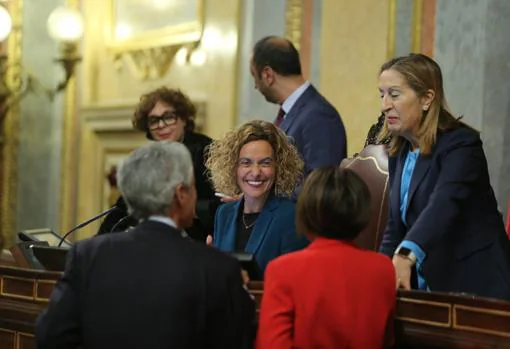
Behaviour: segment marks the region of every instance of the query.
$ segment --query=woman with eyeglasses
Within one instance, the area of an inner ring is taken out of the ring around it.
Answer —
[[[174,141],[181,142],[187,147],[191,154],[193,162],[197,194],[197,200],[196,213],[198,218],[193,226],[186,231],[191,238],[198,241],[204,242],[207,236],[213,229],[214,212],[218,204],[211,185],[208,180],[205,165],[204,150],[212,141],[208,136],[194,132],[194,119],[197,109],[188,97],[178,89],[170,89],[166,87],[161,87],[142,96],[133,116],[132,121],[134,128],[146,133],[148,139],[158,141]],[[120,208],[109,214],[105,219],[99,230],[98,234],[120,231],[137,224],[135,220],[128,216],[126,204],[121,196],[115,205]]]

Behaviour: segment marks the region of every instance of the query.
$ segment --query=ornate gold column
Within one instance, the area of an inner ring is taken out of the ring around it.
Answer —
[[[79,163],[78,149],[80,140],[79,121],[76,104],[77,100],[76,75],[70,79],[65,91],[62,124],[62,159],[60,172],[61,176],[60,201],[60,232],[64,232],[69,230],[76,224],[77,186]],[[66,0],[66,6],[75,9],[79,9],[80,5],[80,0]]]
[[[1,148],[1,189],[0,232],[6,239],[6,247],[12,243],[14,236],[16,224],[17,196],[17,175],[18,171],[17,160],[19,140],[19,103],[15,99],[10,106],[1,126],[0,150]],[[8,10],[11,16],[13,23],[13,28],[8,38],[7,44],[8,68],[6,79],[7,85],[17,92],[20,89],[21,85],[22,28],[23,10],[23,0],[12,0],[7,3]]]

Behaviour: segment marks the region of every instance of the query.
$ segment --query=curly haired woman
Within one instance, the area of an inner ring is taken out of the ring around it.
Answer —
[[[295,225],[295,203],[289,198],[302,176],[304,164],[295,148],[288,140],[284,133],[271,123],[263,121],[251,121],[226,134],[224,138],[213,142],[209,147],[206,166],[210,170],[212,183],[217,191],[232,197],[242,195],[241,200],[225,204],[218,209],[215,218],[213,245],[226,252],[244,252],[253,254],[262,275],[269,261],[283,254],[304,248],[308,243],[305,237],[297,237]]]

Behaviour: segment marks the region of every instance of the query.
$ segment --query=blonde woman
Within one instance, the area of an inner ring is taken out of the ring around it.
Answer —
[[[289,198],[302,175],[304,164],[295,148],[290,143],[284,133],[271,123],[263,121],[252,121],[243,125],[237,130],[227,133],[224,138],[213,142],[209,147],[206,166],[210,170],[212,183],[217,191],[232,197],[242,195],[240,200],[222,205],[217,212],[215,218],[213,245],[226,252],[244,252],[253,254],[262,275],[269,261],[283,254],[304,248],[308,243],[306,238],[297,236],[295,226],[295,203]]]
[[[389,164],[390,210],[387,226],[380,249],[385,254],[392,258],[397,276],[397,287],[446,292],[460,292],[495,298],[510,299],[510,246],[504,230],[503,219],[497,208],[496,198],[490,183],[487,163],[479,133],[464,124],[449,111],[446,101],[441,70],[437,62],[422,54],[412,54],[402,57],[394,58],[382,65],[379,77],[379,89],[381,100],[381,107],[385,120],[382,137],[391,135]]]

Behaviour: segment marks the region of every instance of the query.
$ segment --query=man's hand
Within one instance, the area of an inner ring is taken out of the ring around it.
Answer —
[[[210,235],[207,235],[206,240],[206,245],[208,246],[212,246],[213,244],[213,239],[212,235],[208,234]]]

